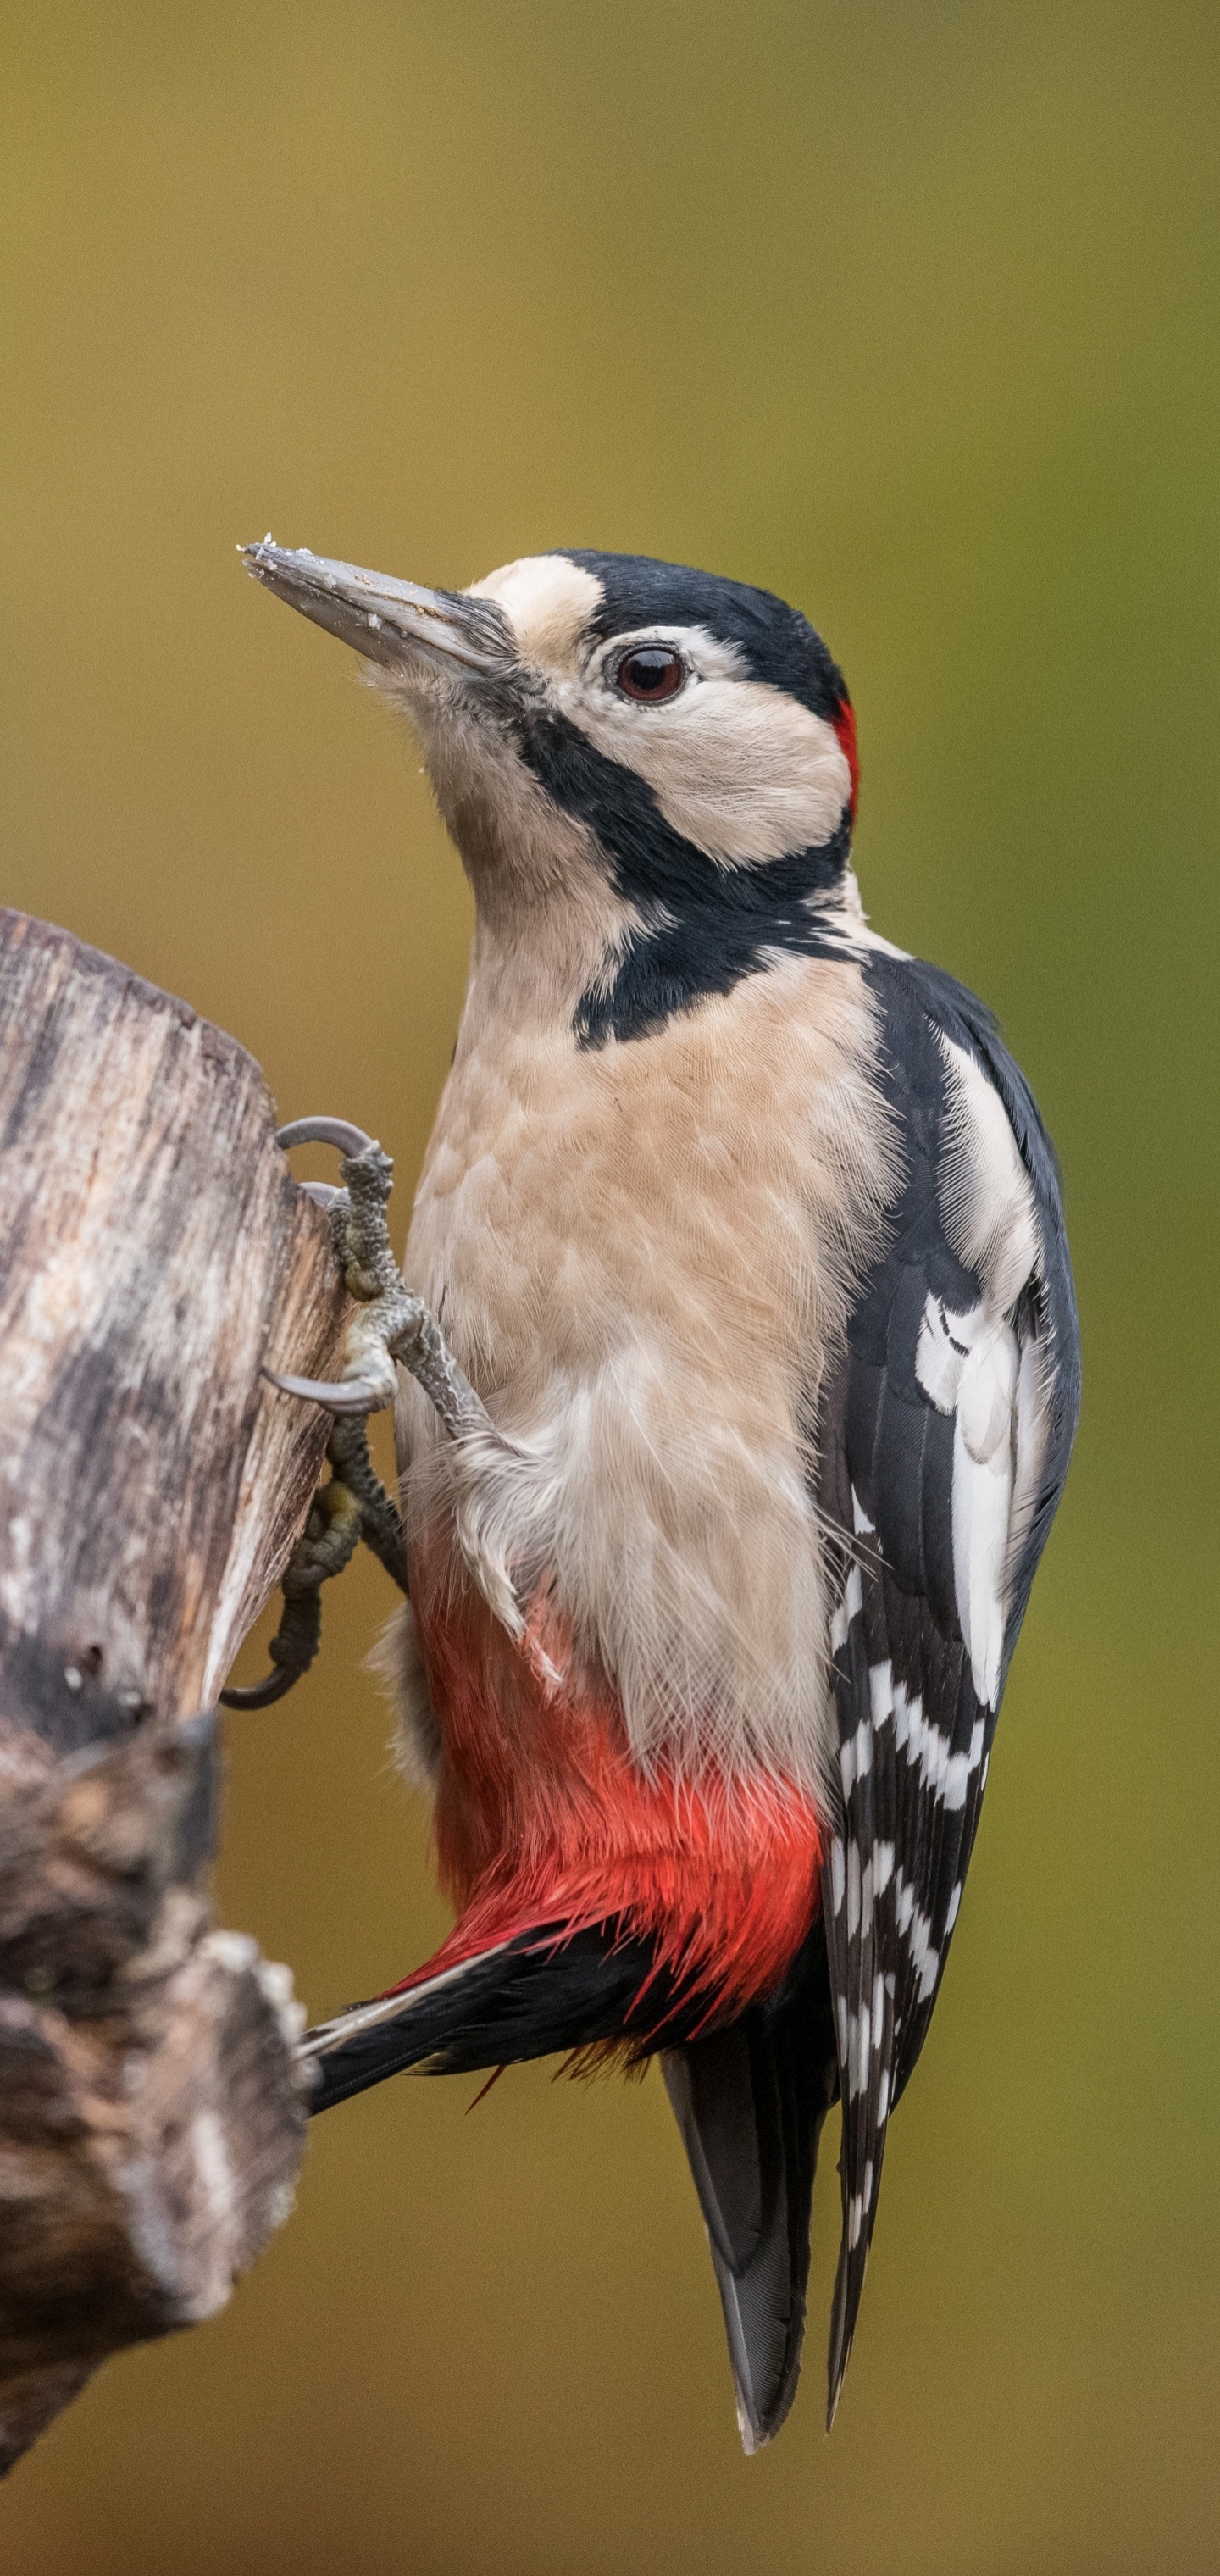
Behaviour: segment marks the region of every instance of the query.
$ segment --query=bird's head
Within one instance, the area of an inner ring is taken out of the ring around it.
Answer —
[[[545,941],[571,992],[573,1026],[584,1043],[639,1034],[712,991],[724,992],[777,948],[817,949],[846,889],[857,780],[854,719],[841,673],[807,619],[767,591],[645,558],[571,550],[518,560],[462,592],[435,591],[266,541],[243,550],[252,575],[364,656],[378,685],[406,708],[420,736],[439,805],[473,883],[481,921],[499,941]]]

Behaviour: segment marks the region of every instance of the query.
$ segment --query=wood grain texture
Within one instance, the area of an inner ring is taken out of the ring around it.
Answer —
[[[289,2205],[305,2127],[290,1979],[242,1937],[216,1930],[204,1883],[212,1845],[218,1751],[215,1700],[237,1646],[281,1573],[316,1486],[328,1418],[269,1389],[262,1366],[333,1374],[346,1306],[324,1217],[296,1187],[274,1139],[275,1112],[261,1071],[236,1042],[114,962],[46,924],[0,911],[0,2467],[9,2466],[109,2351],[213,2313]]]

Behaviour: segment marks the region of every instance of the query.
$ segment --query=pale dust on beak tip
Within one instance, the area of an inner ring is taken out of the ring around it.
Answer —
[[[458,592],[436,591],[354,565],[317,556],[309,548],[283,549],[268,535],[261,542],[237,548],[251,575],[276,595],[366,657],[391,666],[422,657],[491,675],[508,669],[515,658],[513,640],[503,613],[494,603]]]

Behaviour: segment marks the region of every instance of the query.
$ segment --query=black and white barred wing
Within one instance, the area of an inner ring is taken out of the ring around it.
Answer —
[[[888,2119],[913,2067],[930,2020],[974,1839],[1004,1674],[1066,1463],[1075,1417],[1075,1319],[1052,1159],[1025,1088],[978,1008],[941,978],[956,1007],[931,1017],[914,969],[890,968],[883,991],[890,1100],[901,1139],[903,1177],[887,1251],[865,1283],[850,1322],[842,1369],[821,1400],[819,1498],[827,1521],[842,1534],[839,1598],[830,1629],[838,1709],[841,1812],[824,1875],[823,1898],[843,2104],[843,2233],[831,2328],[828,2411],[833,2416],[853,2334],[874,2219]]]

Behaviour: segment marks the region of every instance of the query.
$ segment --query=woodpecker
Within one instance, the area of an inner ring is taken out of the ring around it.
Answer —
[[[393,1990],[309,2035],[321,2108],[399,2071],[474,2071],[554,2052],[660,2063],[708,2230],[746,2450],[769,2441],[790,2409],[801,2359],[815,2158],[826,2113],[841,2101],[841,2245],[829,2333],[828,2420],[833,2418],[856,2323],[890,2119],[924,2042],[962,1898],[1005,1677],[1067,1469],[1078,1409],[1080,1348],[1056,1161],[1032,1096],[987,1010],[961,985],[869,928],[850,860],[858,781],[854,713],[840,671],[806,617],[757,587],[644,558],[569,550],[516,561],[465,591],[434,591],[266,541],[243,552],[257,580],[351,646],[411,721],[477,904],[469,987],[398,1279],[356,1247],[364,1297],[342,1384],[294,1389],[355,1412],[395,1398],[410,1600],[391,1633],[402,1767],[432,1792],[439,1871],[458,1918],[438,1953]],[[339,1129],[355,1209],[378,1149]]]

